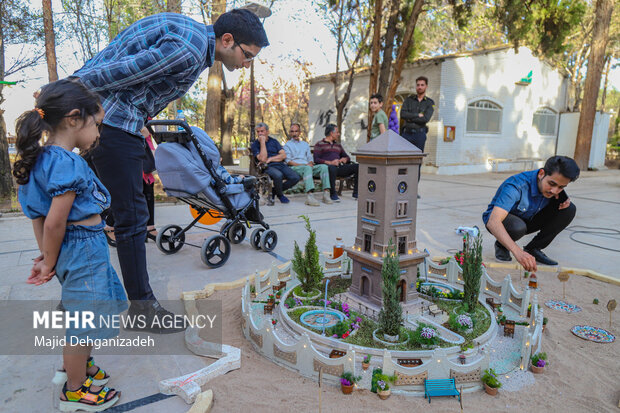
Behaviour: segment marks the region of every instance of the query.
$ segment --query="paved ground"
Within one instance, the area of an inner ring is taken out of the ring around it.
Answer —
[[[234,246],[228,263],[220,269],[207,269],[200,260],[199,249],[186,246],[176,254],[168,256],[161,253],[152,241],[148,244],[147,250],[152,287],[159,299],[177,299],[182,291],[201,289],[207,283],[229,281],[251,274],[257,269],[265,269],[276,259],[291,259],[294,241],[305,242],[306,233],[299,215],[308,213],[317,232],[319,249],[329,251],[338,235],[343,237],[346,245],[352,245],[356,231],[357,201],[352,200],[350,192],[344,194],[342,203],[317,207],[307,207],[302,196],[293,197],[291,204],[262,207],[266,220],[278,232],[278,245],[273,254],[256,251],[247,242]],[[445,256],[460,246],[460,238],[454,231],[460,225],[483,227],[481,215],[501,182],[510,175],[496,172],[492,174],[457,176],[423,175],[420,187],[421,198],[418,203],[417,238],[419,249],[428,248],[433,256]],[[153,400],[144,398],[158,393],[157,381],[196,370],[209,362],[194,356],[99,356],[102,365],[115,372],[114,386],[125,390],[122,403],[136,402],[116,411],[157,412],[185,412],[189,407],[180,399],[175,397],[140,406]],[[4,299],[57,299],[60,291],[59,284],[53,281],[39,288],[25,284],[33,258],[37,255],[36,244],[29,221],[21,215],[5,214],[0,219],[0,297]],[[59,367],[60,356],[23,357],[13,356],[0,356],[0,402],[7,411],[50,411],[52,366]],[[572,225],[616,229],[620,228],[620,170],[585,172],[567,191],[577,207],[577,215]],[[564,231],[545,251],[549,256],[558,260],[561,266],[586,268],[620,279],[620,253],[580,244],[569,238],[570,232]],[[162,205],[156,207],[156,222],[159,227],[170,223],[183,224],[191,219],[186,205]],[[618,237],[596,237],[586,234],[578,234],[580,240],[618,249]],[[483,229],[485,258],[493,260],[493,237]],[[195,229],[186,239],[200,245],[208,232]],[[41,392],[42,397],[33,397],[29,391]],[[113,252],[113,263],[118,270],[118,263]]]

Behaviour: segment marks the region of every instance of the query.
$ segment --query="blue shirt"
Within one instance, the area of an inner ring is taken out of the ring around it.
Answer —
[[[281,150],[283,149],[280,143],[275,139],[269,136],[265,144],[267,152],[268,157],[272,157],[278,155]],[[257,156],[260,152],[261,146],[260,148],[260,143],[257,138],[251,145],[251,151],[254,156]]]
[[[43,147],[30,174],[28,183],[19,187],[19,201],[26,216],[31,219],[48,216],[53,197],[61,195],[69,191],[75,192],[76,196],[66,221],[79,221],[100,213],[110,206],[110,194],[96,176],[83,158],[76,154],[58,146],[51,145]]]
[[[534,170],[520,173],[509,178],[502,183],[488,207],[481,217],[486,226],[493,207],[497,206],[526,221],[529,221],[549,203],[549,199],[543,196],[538,187],[537,175],[539,170]]]
[[[142,136],[139,132],[148,116],[154,117],[172,101],[184,95],[204,70],[213,65],[215,53],[215,35],[212,26],[207,26],[181,14],[173,13],[160,13],[139,20],[120,33],[109,45],[91,59],[80,69],[74,73],[86,87],[100,95],[105,112],[104,124],[121,129],[137,136]]]
[[[292,161],[303,165],[307,165],[308,163],[313,162],[313,157],[308,143],[302,140],[297,141],[293,139],[291,139],[284,145],[284,149],[286,154],[286,158],[287,162]]]

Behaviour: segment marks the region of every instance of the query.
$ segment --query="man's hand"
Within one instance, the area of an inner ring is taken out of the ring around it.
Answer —
[[[43,284],[49,281],[55,274],[55,270],[47,265],[46,265],[41,256],[34,260],[36,261],[31,270],[31,274],[28,278],[26,282],[29,284],[33,284],[38,286]],[[39,259],[38,261],[35,260]]]
[[[312,162],[307,163],[308,166],[314,166],[314,162],[310,161]]]
[[[535,258],[531,255],[523,250],[521,250],[514,255],[518,262],[523,266],[526,271],[532,272],[537,271],[537,266]]]
[[[567,199],[567,200],[561,203],[558,208],[560,210],[567,208],[569,205],[570,207],[570,199]]]
[[[348,162],[348,158],[344,157],[339,159],[339,163],[346,164]]]

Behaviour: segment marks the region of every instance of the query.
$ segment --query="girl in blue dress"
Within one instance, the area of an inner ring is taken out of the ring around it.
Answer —
[[[127,308],[126,295],[111,264],[102,222],[99,214],[110,205],[110,194],[95,176],[82,157],[72,151],[77,147],[83,153],[96,143],[104,114],[98,96],[78,82],[64,79],[45,85],[37,97],[35,108],[22,114],[16,123],[18,160],[14,164],[13,173],[19,185],[19,200],[25,215],[32,220],[33,228],[41,254],[35,261],[27,282],[36,285],[43,285],[55,275],[62,285],[62,304],[67,312],[86,310],[99,314],[118,314]],[[67,378],[60,396],[60,411],[102,411],[117,403],[121,392],[103,386],[109,379],[109,375],[95,365],[90,354],[93,346],[71,344],[71,337],[98,339],[112,338],[119,334],[118,328],[67,328],[66,335],[67,344],[63,349],[63,360]]]

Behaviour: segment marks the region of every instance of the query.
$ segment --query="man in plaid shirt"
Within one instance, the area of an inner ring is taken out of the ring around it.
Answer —
[[[230,71],[249,66],[261,49],[269,44],[265,31],[258,17],[247,9],[236,9],[221,15],[212,26],[202,24],[188,17],[174,13],[161,13],[141,19],[120,33],[114,40],[73,75],[86,86],[100,95],[105,112],[99,146],[92,152],[92,159],[100,178],[111,194],[111,209],[114,215],[117,250],[125,287],[132,304],[129,314],[144,314],[151,319],[171,314],[158,304],[151,288],[147,270],[145,245],[148,210],[142,191],[142,167],[145,143],[140,132],[148,116],[154,117],[171,102],[183,96],[206,68],[211,67],[216,59]],[[181,329],[146,328],[145,330],[160,333],[176,332]]]

